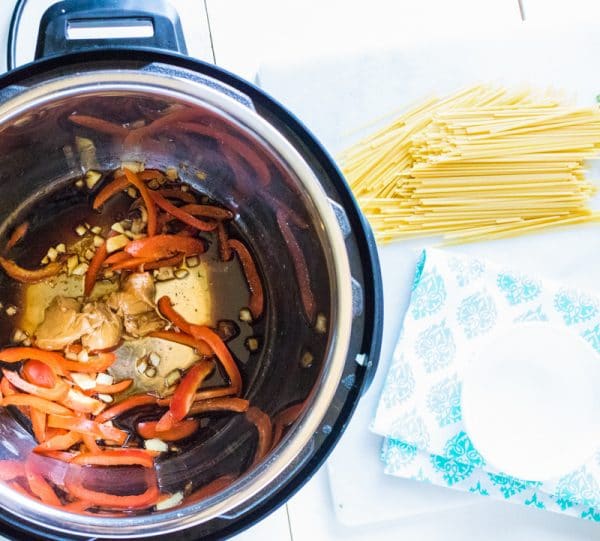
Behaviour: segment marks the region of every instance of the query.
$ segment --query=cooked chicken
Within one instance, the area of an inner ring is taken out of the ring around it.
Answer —
[[[60,350],[81,339],[82,345],[90,350],[100,350],[112,348],[117,345],[120,340],[122,332],[122,320],[117,316],[102,302],[89,303],[82,307],[78,301],[72,298],[57,296],[46,309],[44,320],[35,331],[35,342],[38,347],[49,350]]]
[[[137,338],[145,336],[154,331],[164,328],[165,322],[156,311],[154,302],[155,292],[154,281],[149,273],[141,273],[130,274],[122,285],[121,290],[110,294],[107,299],[108,305],[118,314],[123,317],[125,329],[128,335]]]
[[[76,299],[60,296],[56,296],[45,311],[45,316],[43,321],[38,327],[35,333],[35,341],[37,346],[43,349],[50,350],[60,350],[72,343],[77,341],[84,335],[91,332],[92,328],[87,318],[80,313],[81,305]]]
[[[102,302],[93,302],[85,305],[82,310],[82,316],[86,317],[93,330],[89,333],[84,335],[81,340],[82,345],[90,350],[102,350],[111,348],[117,345],[121,339],[122,331],[122,322],[120,318],[110,310],[106,304]]]

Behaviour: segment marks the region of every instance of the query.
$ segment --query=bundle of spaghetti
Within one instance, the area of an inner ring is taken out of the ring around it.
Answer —
[[[513,91],[487,86],[478,86],[464,90],[444,99],[431,99],[409,110],[391,123],[349,149],[340,158],[342,168],[363,210],[373,227],[377,240],[383,242],[410,237],[443,235],[446,244],[507,237],[562,225],[571,225],[600,220],[600,213],[590,209],[589,201],[596,192],[596,186],[585,177],[587,160],[596,157],[600,150],[600,109],[593,107],[584,108],[572,106],[551,95],[539,95],[527,90]]]

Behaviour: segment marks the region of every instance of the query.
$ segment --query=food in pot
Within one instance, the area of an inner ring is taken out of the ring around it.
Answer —
[[[22,493],[70,511],[100,514],[162,510],[200,500],[230,484],[240,472],[217,472],[213,480],[200,486],[186,478],[178,491],[162,491],[157,466],[177,453],[210,426],[214,417],[242,415],[256,428],[254,441],[246,440],[252,452],[247,468],[261,460],[300,412],[299,405],[287,410],[274,420],[243,397],[246,388],[239,361],[227,343],[238,338],[251,356],[261,348],[251,326],[265,313],[265,297],[255,260],[244,241],[229,236],[233,213],[195,193],[190,187],[158,170],[134,171],[124,168],[105,175],[88,171],[93,198],[85,214],[78,206],[79,221],[62,216],[71,229],[68,236],[58,227],[52,231],[36,232],[27,220],[17,227],[6,244],[0,265],[14,286],[15,312],[9,320],[12,343],[0,349],[2,406],[7,407],[31,432],[37,443],[25,461],[0,460],[0,478]],[[211,250],[226,266],[224,273],[244,280],[244,295],[230,299],[232,319],[214,320],[212,307],[214,290],[206,255]],[[32,254],[26,248],[29,238],[49,242],[37,267],[20,262]],[[310,318],[314,317],[311,297],[304,299]],[[232,314],[246,315],[238,325]],[[129,480],[123,489],[123,475]]]

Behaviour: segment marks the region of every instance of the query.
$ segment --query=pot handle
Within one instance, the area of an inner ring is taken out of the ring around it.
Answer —
[[[179,17],[175,9],[165,0],[64,0],[53,5],[45,11],[41,19],[35,55],[36,59],[68,53],[100,48],[133,47],[145,47],[187,54],[187,50]]]

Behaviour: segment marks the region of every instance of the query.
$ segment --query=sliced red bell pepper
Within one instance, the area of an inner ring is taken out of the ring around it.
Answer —
[[[115,394],[123,391],[132,385],[133,379],[125,379],[121,381],[110,385],[102,385],[98,384],[90,391],[93,393],[111,394]]]
[[[186,500],[186,504],[196,503],[223,490],[235,481],[235,477],[231,475],[224,475],[212,481],[191,494]]]
[[[190,333],[196,338],[208,344],[219,360],[226,372],[229,378],[231,386],[235,391],[234,394],[238,395],[242,389],[242,381],[240,372],[232,356],[227,347],[220,337],[213,330],[206,326],[190,325]]]
[[[134,449],[122,448],[120,449],[110,449],[102,451],[98,454],[90,453],[82,453],[73,458],[71,462],[74,464],[83,465],[114,466],[115,465],[139,465],[148,468],[154,468],[154,457],[158,454],[142,449]]]
[[[44,442],[46,439],[46,413],[38,410],[34,408],[30,408],[30,412],[29,413],[32,425],[32,429],[37,442],[40,443]]]
[[[182,254],[177,254],[174,256],[157,260],[153,257],[130,257],[127,259],[111,266],[111,269],[115,271],[120,270],[131,270],[136,269],[139,267],[142,272],[162,267],[170,267],[177,266],[182,262],[184,255]]]
[[[85,487],[77,471],[74,469],[67,473],[65,480],[65,486],[67,491],[73,496],[82,500],[88,501],[95,505],[110,509],[141,509],[153,506],[158,500],[160,493],[153,469],[147,469],[147,488],[143,493],[135,495],[121,496],[92,490]]]
[[[127,178],[124,174],[115,175],[114,179],[104,187],[102,188],[95,198],[93,204],[93,209],[98,210],[106,201],[119,192],[124,191],[130,184]],[[146,170],[137,174],[140,179],[144,181],[152,180],[154,178],[159,178],[162,174],[154,170]]]
[[[294,267],[300,291],[301,299],[305,313],[309,323],[313,323],[316,316],[316,305],[313,293],[310,284],[310,277],[307,264],[301,249],[294,235],[287,222],[287,216],[281,211],[277,211],[276,215],[279,228],[290,253]]]
[[[155,331],[149,334],[149,336],[182,344],[195,349],[201,355],[208,356],[212,356],[213,352],[207,344],[194,338],[191,336],[183,332],[169,331]],[[163,313],[162,310],[158,309]]]
[[[52,262],[41,268],[33,270],[22,267],[13,261],[0,256],[0,264],[8,276],[19,282],[26,283],[35,283],[46,279],[56,275],[62,271],[63,265],[58,262]]]
[[[74,372],[92,373],[103,372],[115,362],[116,358],[115,354],[111,352],[100,352],[88,361],[84,362],[72,361],[62,358],[60,365],[63,371]]]
[[[25,473],[31,492],[41,499],[41,501],[49,505],[57,506],[61,506],[61,502],[53,488],[51,486],[37,470],[37,468],[28,460],[25,465]]]
[[[48,388],[35,385],[23,379],[15,372],[10,370],[2,369],[2,372],[4,376],[14,387],[32,395],[40,397],[52,401],[60,401],[66,396],[69,390],[69,385],[62,380],[57,378],[55,385],[51,388]]]
[[[189,192],[185,192],[180,189],[176,188],[162,188],[156,191],[163,197],[166,198],[176,199],[186,203],[192,204],[196,203],[196,199],[193,194]]]
[[[17,460],[0,460],[0,481],[8,481],[12,480],[16,478],[25,476],[25,468],[23,463]]]
[[[255,425],[258,435],[258,442],[253,462],[253,466],[262,459],[267,453],[271,447],[272,437],[272,425],[269,416],[257,407],[251,406],[246,412],[246,418]]]
[[[56,384],[57,379],[52,369],[45,364],[35,359],[30,360],[25,362],[22,368],[23,377],[29,382],[42,387],[51,388]]]
[[[159,207],[169,214],[186,224],[191,226],[200,231],[213,231],[216,227],[216,222],[208,222],[200,220],[192,215],[171,203],[156,191],[149,190],[149,194],[158,207]]]
[[[157,305],[159,312],[175,326],[185,333],[190,334],[191,324],[184,319],[178,312],[176,312],[170,299],[168,296],[163,296],[158,300]],[[190,343],[185,344],[193,347]],[[186,343],[181,341],[180,341],[180,343]]]
[[[302,402],[284,409],[273,418],[273,431],[271,449],[273,449],[281,439],[285,428],[295,422],[304,408],[304,403]]]
[[[48,426],[73,431],[82,434],[89,434],[97,438],[114,441],[121,445],[127,440],[127,432],[103,423],[76,416],[48,415]]]
[[[57,353],[32,347],[12,347],[0,350],[0,361],[11,363],[18,362],[22,360],[33,359],[41,362],[47,365],[57,374],[66,375],[66,371],[63,367],[63,365],[66,360],[63,356]]]
[[[138,189],[146,207],[148,217],[147,220],[147,234],[150,238],[155,235],[157,230],[157,210],[154,201],[151,197],[148,189],[142,180],[140,180],[136,174],[127,168],[124,168],[124,173],[129,183],[134,185]]]
[[[75,500],[77,501],[70,502],[62,506],[62,510],[74,513],[81,513],[95,506],[95,504],[91,502],[84,500]]]
[[[5,396],[2,400],[1,405],[4,406],[12,405],[17,406],[29,406],[49,414],[68,415],[72,413],[71,410],[61,405],[42,398],[27,394],[21,394],[17,393],[9,396]]]
[[[49,438],[44,442],[34,448],[35,452],[44,454],[45,452],[52,451],[66,451],[74,445],[78,444],[82,439],[80,434],[71,431],[64,434],[59,433]]]
[[[76,389],[70,388],[65,396],[61,401],[61,403],[76,412],[85,413],[90,413],[97,415],[103,411],[106,407],[105,403],[101,401],[86,395]]]
[[[97,443],[95,436],[81,432],[81,436],[84,444],[87,448],[89,452],[94,454],[98,454],[102,452],[102,450]]]
[[[70,121],[80,126],[89,128],[104,134],[125,138],[129,132],[128,129],[120,125],[115,124],[100,118],[87,115],[78,114],[74,113],[69,116]]]
[[[148,237],[130,242],[124,249],[124,251],[134,257],[143,258],[152,258],[155,260],[171,257],[179,253],[183,253],[187,256],[200,254],[205,251],[205,244],[202,240],[194,238],[177,235],[166,235],[163,234],[152,237]]]
[[[201,390],[195,394],[194,401],[197,402],[215,398],[220,398],[235,395],[235,389],[230,385],[224,387],[220,387]],[[168,398],[157,399],[157,405],[162,406],[169,406],[171,398],[167,397]]]
[[[217,225],[217,237],[219,250],[219,254],[222,261],[228,261],[232,258],[232,253],[227,233],[224,225],[220,220]]]
[[[84,295],[89,296],[93,290],[96,280],[98,274],[108,253],[107,251],[106,242],[105,242],[97,248],[92,259],[91,260],[87,271],[85,275],[84,284]]]
[[[182,420],[188,413],[193,402],[196,391],[199,386],[214,369],[214,363],[209,361],[201,360],[189,369],[178,385],[171,399],[169,410],[161,418],[156,426],[158,432],[170,430],[174,424]]]
[[[117,251],[106,258],[103,262],[103,266],[111,266],[131,259],[131,256],[127,253],[123,251]]]
[[[9,251],[18,243],[24,238],[28,230],[29,226],[29,222],[25,221],[16,227],[10,237],[5,247],[4,253],[6,253]]]
[[[246,280],[251,293],[249,304],[249,308],[254,319],[258,319],[263,312],[264,302],[264,297],[262,285],[259,275],[252,257],[246,247],[239,241],[231,238],[228,242],[231,249],[235,251],[240,259]]]
[[[194,419],[185,419],[172,425],[169,430],[159,432],[156,428],[158,421],[139,422],[136,429],[141,438],[148,439],[158,438],[164,441],[177,441],[188,437],[194,433],[199,427],[199,422]]]
[[[0,382],[0,390],[3,398],[4,397],[10,396],[16,394],[17,394],[17,390],[10,383],[7,379],[3,378]]]
[[[73,458],[78,454],[74,452],[62,451],[54,451],[48,450],[43,453],[45,457],[51,458],[65,462],[70,462],[72,458]]]
[[[211,218],[218,220],[231,220],[233,217],[233,213],[226,209],[212,205],[206,205],[191,203],[178,208],[183,211],[195,216],[199,216]]]
[[[132,396],[113,406],[105,410],[94,419],[98,423],[103,423],[118,416],[127,411],[136,407],[153,404],[156,404],[156,398],[150,395],[144,394]]]
[[[244,399],[231,397],[233,398],[219,398],[207,399],[193,403],[189,411],[189,415],[195,415],[208,412],[221,411],[230,411],[240,413],[246,412],[249,407],[249,401]]]

